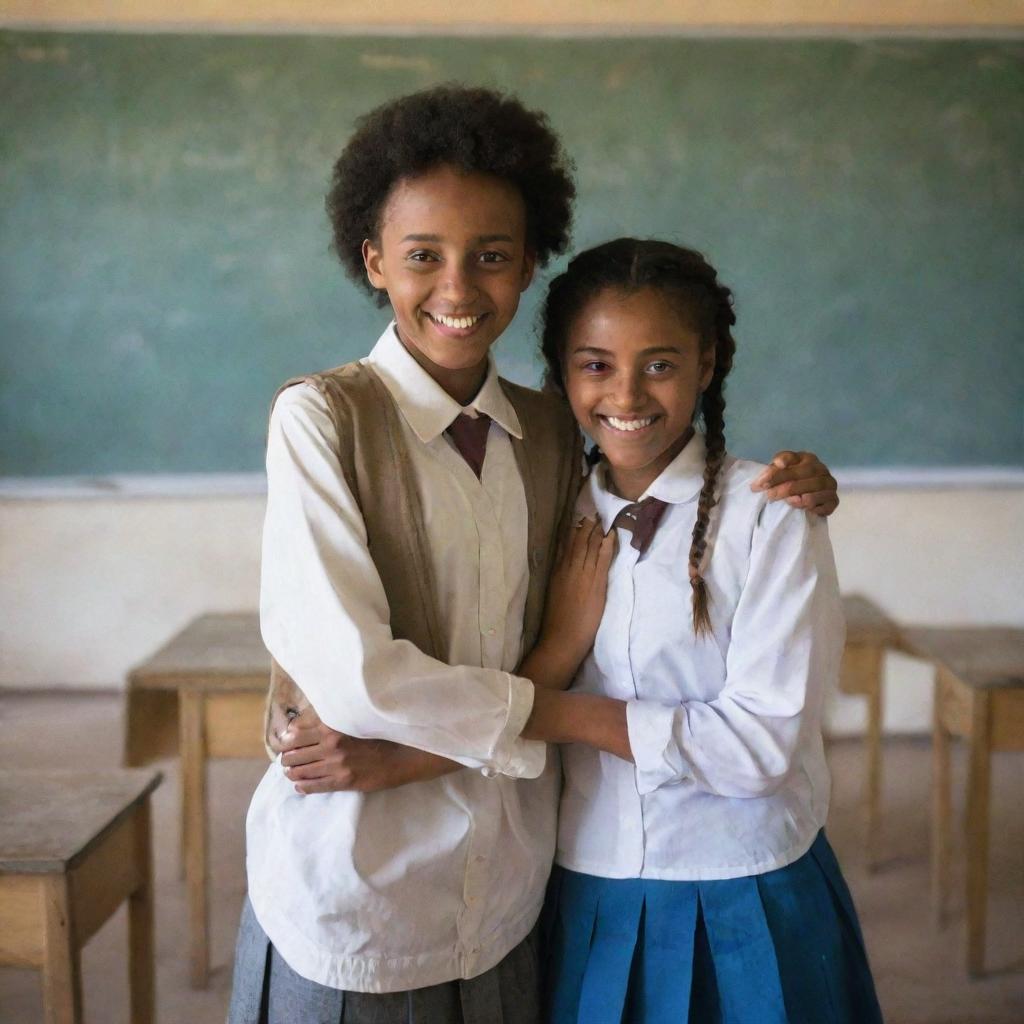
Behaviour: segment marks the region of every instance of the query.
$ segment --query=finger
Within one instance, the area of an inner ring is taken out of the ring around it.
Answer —
[[[324,753],[323,749],[318,745],[308,746],[287,752],[282,755],[281,762],[285,768],[296,767],[302,765],[309,764],[323,759]]]
[[[757,491],[763,490],[782,479],[790,479],[784,475],[780,476],[780,472],[785,470],[798,461],[798,456],[796,452],[785,450],[776,454],[768,464],[751,483],[751,489]]]
[[[823,516],[829,516],[835,511],[839,504],[839,496],[834,492],[815,492],[817,493],[802,495],[793,499],[788,499],[790,504],[799,501],[800,505],[795,505],[813,514]]]
[[[574,532],[571,559],[572,564],[576,567],[581,567],[585,564],[590,540],[596,521],[585,516],[578,524]]]
[[[599,580],[606,581],[610,565],[614,557],[617,547],[617,531],[613,530],[603,536],[598,553],[596,568],[596,575]]]
[[[300,727],[293,722],[282,733],[280,738],[282,749],[288,751],[317,744],[321,739],[318,726]]]
[[[770,465],[782,469],[788,468],[796,464],[806,453],[787,450],[783,450],[775,454],[770,461]]]
[[[830,475],[807,479],[796,479],[771,487],[765,492],[769,501],[773,501],[805,494],[836,492],[836,483]]]
[[[598,521],[594,520],[587,539],[586,562],[587,569],[593,570],[597,565],[605,535]]]
[[[302,795],[307,795],[323,793],[349,791],[354,788],[351,777],[341,778],[334,776],[329,776],[323,778],[299,782],[295,786],[296,792]]]
[[[308,780],[326,777],[330,774],[330,766],[325,760],[321,759],[316,761],[301,765],[285,768],[285,774],[291,781]]]

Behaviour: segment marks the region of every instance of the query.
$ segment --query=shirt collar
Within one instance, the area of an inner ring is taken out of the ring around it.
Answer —
[[[518,439],[522,439],[522,430],[516,413],[501,387],[493,357],[488,354],[488,369],[483,385],[470,404],[464,407],[447,394],[407,350],[398,337],[394,321],[384,331],[366,360],[378,373],[402,414],[421,442],[429,443],[442,434],[460,413],[467,412],[487,415],[508,433]]]
[[[638,500],[653,496],[670,504],[682,504],[696,499],[702,487],[706,452],[706,447],[703,434],[696,432],[684,448],[651,484]],[[606,462],[602,460],[590,475],[588,481],[595,508],[599,515],[601,523],[607,526],[614,522],[620,511],[633,502],[612,493],[607,475],[608,467]]]

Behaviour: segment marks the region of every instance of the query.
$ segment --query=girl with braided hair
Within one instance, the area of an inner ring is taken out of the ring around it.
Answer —
[[[562,739],[564,779],[555,869],[548,895],[549,957],[548,1009],[552,1024],[691,1022],[695,1024],[870,1024],[882,1020],[856,913],[824,831],[830,788],[820,729],[822,697],[837,671],[845,633],[826,521],[750,491],[761,466],[729,455],[724,442],[724,387],[734,356],[732,296],[700,253],[664,242],[619,239],[578,255],[552,284],[545,307],[542,345],[549,387],[566,395],[582,429],[595,441],[597,457],[575,508],[618,534],[601,629],[569,692],[538,690],[527,734]]]

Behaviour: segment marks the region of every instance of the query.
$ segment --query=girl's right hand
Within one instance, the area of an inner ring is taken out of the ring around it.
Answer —
[[[609,567],[615,552],[616,534],[614,530],[605,535],[598,520],[583,519],[575,525],[563,543],[549,582],[541,635],[536,646],[521,667],[520,672],[541,686],[563,688],[570,683],[579,665],[592,647],[604,611]]]

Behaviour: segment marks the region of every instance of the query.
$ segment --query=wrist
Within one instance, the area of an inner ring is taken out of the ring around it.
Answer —
[[[629,761],[633,760],[628,737],[627,704],[619,700],[594,694],[570,693],[535,688],[533,709],[522,733],[523,739],[535,739],[560,744],[577,742],[608,752]]]
[[[571,645],[559,641],[547,640],[542,636],[531,652],[522,662],[519,673],[533,682],[535,686],[550,690],[565,690],[573,680],[582,658],[573,651]]]

